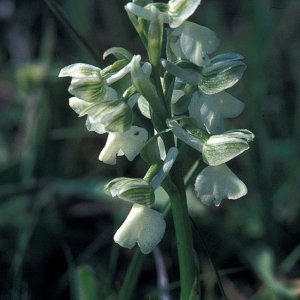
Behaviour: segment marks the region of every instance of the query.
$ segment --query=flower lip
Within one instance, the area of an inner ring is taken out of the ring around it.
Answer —
[[[197,196],[204,204],[208,205],[213,203],[217,206],[219,206],[222,200],[227,198],[234,200],[239,198],[247,194],[247,186],[224,164],[217,166],[209,166],[202,170],[201,172],[197,177],[195,183],[195,189]]]
[[[138,204],[134,204],[131,210],[126,219],[121,226],[117,231],[114,236],[114,241],[124,248],[132,249],[135,245],[137,243],[140,249],[143,254],[149,254],[156,246],[161,240],[164,234],[166,225],[165,221],[162,214],[154,210]]]
[[[140,152],[142,148],[146,142],[148,138],[148,132],[143,128],[136,126],[131,126],[131,128],[123,133],[119,132],[110,132],[105,146],[102,150],[99,156],[99,160],[103,161],[105,163],[113,165],[116,164],[116,156],[125,155],[129,161],[132,161]]]

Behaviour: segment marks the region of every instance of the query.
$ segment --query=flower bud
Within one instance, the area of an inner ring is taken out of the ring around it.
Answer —
[[[148,46],[147,48],[148,52],[149,60],[152,65],[157,66],[159,63],[161,55],[161,51],[163,34],[163,21],[162,17],[159,12],[158,9],[153,6],[152,6],[150,12],[151,10],[151,19],[148,31]]]
[[[160,118],[165,119],[166,112],[164,107],[161,102],[156,90],[154,86],[147,76],[144,72],[140,65],[140,56],[135,56],[133,59],[132,70],[131,68],[132,81],[137,90],[148,102],[152,108],[155,112]]]

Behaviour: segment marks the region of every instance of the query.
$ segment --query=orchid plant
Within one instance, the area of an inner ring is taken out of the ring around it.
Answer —
[[[157,246],[163,237],[166,229],[166,224],[163,213],[155,209],[155,191],[160,185],[169,196],[177,240],[182,299],[197,299],[196,279],[197,271],[193,256],[193,243],[182,171],[183,158],[191,147],[199,152],[199,157],[206,165],[196,177],[194,188],[197,196],[205,205],[214,204],[218,207],[223,199],[238,199],[247,193],[246,185],[230,170],[226,163],[247,150],[255,135],[247,129],[225,130],[224,119],[237,117],[244,110],[244,103],[225,91],[239,81],[246,68],[243,58],[240,54],[232,52],[214,55],[218,48],[220,42],[216,34],[210,29],[187,20],[200,5],[201,0],[171,0],[167,3],[154,2],[150,0],[135,0],[125,6],[129,18],[147,51],[147,58],[120,47],[109,48],[103,55],[103,59],[112,54],[117,59],[113,64],[102,69],[98,67],[82,63],[73,64],[62,69],[59,76],[72,78],[68,91],[74,96],[69,99],[69,106],[80,116],[86,116],[86,128],[99,134],[108,134],[107,141],[99,156],[99,160],[107,164],[116,165],[118,156],[125,156],[130,162],[139,155],[150,167],[143,178],[115,178],[106,185],[105,190],[110,195],[131,203],[132,209],[124,222],[114,235],[114,239],[120,246],[131,249],[137,244],[143,254],[148,254]],[[152,127],[151,131],[133,124],[137,113],[150,120]]]

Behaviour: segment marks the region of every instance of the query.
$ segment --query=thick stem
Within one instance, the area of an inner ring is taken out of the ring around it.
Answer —
[[[195,291],[193,291],[196,274],[193,252],[194,253],[193,247],[192,232],[187,207],[186,197],[183,179],[179,163],[176,163],[173,167],[171,176],[172,182],[166,180],[164,187],[169,195],[171,202],[171,206],[175,230],[178,252],[180,273],[181,295],[181,300],[189,300],[191,295],[195,295]]]

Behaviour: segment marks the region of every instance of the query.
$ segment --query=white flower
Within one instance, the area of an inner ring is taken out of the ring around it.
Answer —
[[[100,134],[108,131],[115,132],[124,132],[131,126],[132,122],[132,111],[130,106],[126,103],[121,100],[119,100],[116,91],[110,88],[107,88],[109,92],[99,101],[95,102],[89,102],[75,97],[69,98],[69,104],[72,109],[81,117],[85,115],[88,116],[86,124],[88,130],[95,131]]]
[[[169,23],[171,28],[175,28],[179,26],[192,15],[200,4],[202,0],[170,0],[168,4],[160,3],[149,4],[145,8],[130,2],[125,7],[126,10],[139,17],[144,19],[151,20],[151,6],[155,5],[158,9],[164,7],[164,11],[160,11],[161,14],[165,23]]]
[[[244,107],[244,103],[239,100],[231,95],[225,92],[221,92],[213,95],[207,95],[199,92],[195,92],[192,97],[191,101],[188,108],[190,116],[195,119],[199,128],[205,129],[211,134],[218,134],[224,132],[224,118],[232,118],[236,117],[243,111]]]
[[[61,77],[72,77],[71,83],[68,90],[74,96],[89,102],[94,102],[100,99],[105,96],[106,92],[106,84],[105,80],[101,75],[101,69],[97,67],[87,64],[80,63],[76,63],[65,67],[61,70],[58,76]]]
[[[217,166],[209,166],[202,170],[202,171],[197,177],[195,183],[195,189],[197,196],[204,204],[208,205],[212,203],[218,207],[223,199],[231,199],[235,200],[247,194],[247,186],[224,164]]]
[[[147,131],[143,128],[136,126],[132,126],[130,129],[122,133],[116,132],[110,132],[105,146],[100,153],[99,160],[112,165],[116,164],[116,156],[120,156],[125,155],[129,161],[132,161],[140,152],[146,141],[147,141],[148,135]]]
[[[218,47],[220,42],[216,35],[213,31],[206,27],[190,22],[184,22],[182,25],[170,33],[170,47],[173,52],[176,56],[190,61],[198,66],[202,66],[210,61],[208,55],[216,51]]]
[[[213,135],[209,136],[206,132],[192,125],[184,128],[180,126],[176,120],[168,119],[166,120],[167,125],[172,131],[176,136],[179,139],[193,148],[201,152],[202,154],[203,161],[209,165],[216,166],[225,163],[249,149],[249,144],[247,144],[255,138],[254,134],[248,130],[244,129],[239,129],[235,130],[227,131],[222,134]]]
[[[164,234],[166,225],[162,214],[154,210],[138,204],[134,204],[131,210],[126,219],[121,226],[117,231],[114,236],[114,241],[123,247],[130,249],[134,247],[137,242],[140,249],[143,254],[147,254],[151,252],[161,240]]]
[[[86,123],[88,130],[95,131],[98,133],[103,133],[107,131],[116,132],[124,132],[132,125],[132,111],[130,106],[121,99],[115,90],[108,86],[108,82],[113,83],[122,78],[131,71],[131,63],[128,64],[123,68],[106,79],[101,73],[101,69],[91,65],[79,63],[65,67],[61,70],[58,77],[72,77],[71,83],[68,90],[74,97],[70,98],[69,102],[70,106],[80,117],[84,115],[88,116]]]

